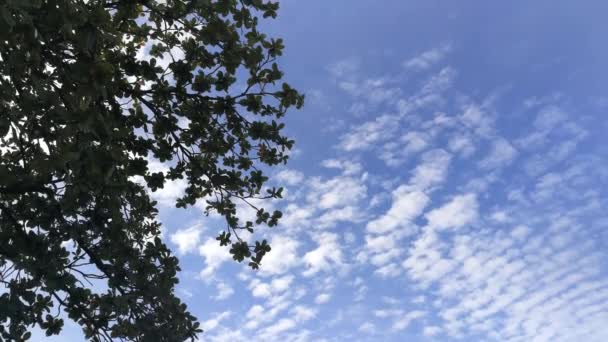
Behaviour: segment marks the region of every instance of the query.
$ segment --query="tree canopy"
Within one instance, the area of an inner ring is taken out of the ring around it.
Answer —
[[[196,319],[174,293],[179,263],[161,239],[156,204],[148,195],[171,180],[184,179],[188,184],[175,206],[185,208],[199,202],[206,203],[206,211],[223,215],[227,225],[219,230],[218,243],[228,247],[235,260],[257,268],[270,248],[266,241],[249,242],[239,236],[242,231],[252,232],[259,225],[275,226],[282,213],[265,211],[249,201],[254,198],[281,198],[281,188],[268,187],[263,167],[285,163],[294,141],[283,135],[281,119],[290,107],[302,107],[303,96],[281,80],[284,75],[275,62],[283,51],[283,42],[258,31],[259,19],[277,16],[278,3],[259,0],[0,0],[0,283],[0,340],[27,340],[34,325],[50,335],[61,333],[65,315],[79,324],[88,340],[181,341],[195,338],[201,330]],[[256,222],[240,222],[236,208],[239,201],[250,204],[257,212]],[[151,159],[169,164],[168,172],[154,172],[147,166]]]

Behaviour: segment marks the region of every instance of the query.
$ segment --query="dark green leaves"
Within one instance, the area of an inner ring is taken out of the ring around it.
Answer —
[[[0,30],[5,32],[6,33],[10,33],[12,30],[15,24],[15,22],[12,15],[9,10],[6,6],[0,6]]]
[[[10,127],[10,122],[7,114],[5,114],[0,116],[0,137],[3,137],[7,135],[9,131]]]
[[[282,40],[267,37],[256,28],[261,17],[275,17],[279,4],[261,0],[223,1],[139,1],[13,0],[0,3],[0,281],[6,288],[0,298],[0,340],[25,340],[30,336],[27,330],[36,325],[50,335],[59,334],[64,324],[57,314],[60,310],[81,326],[85,337],[92,340],[182,341],[196,338],[201,331],[198,322],[175,295],[179,263],[161,239],[156,204],[148,194],[166,186],[168,181],[181,180],[186,188],[174,204],[184,208],[204,200],[207,214],[218,214],[226,220],[216,240],[231,252],[233,259],[258,269],[270,247],[266,241],[250,241],[240,237],[264,226],[275,227],[282,215],[257,206],[260,201],[281,198],[283,189],[267,187],[268,178],[261,170],[286,162],[294,141],[283,135],[281,119],[290,107],[302,107],[303,97],[289,85],[280,83],[283,73],[276,62],[284,47]],[[245,205],[256,212],[255,219],[242,223],[237,208]],[[94,279],[107,287],[88,287]]]
[[[251,251],[250,253],[249,247],[245,241],[240,241],[232,244],[232,246],[230,250],[230,252],[233,256],[234,260],[240,262],[247,258],[251,256]]]
[[[218,240],[221,246],[226,246],[231,243],[231,233],[223,232],[215,239]]]
[[[266,240],[264,240],[260,242],[259,241],[255,243],[254,251],[255,255],[252,259],[252,260],[249,264],[249,266],[255,269],[258,269],[261,263],[263,256],[267,253],[271,251],[271,247],[268,245]]]
[[[40,326],[45,332],[47,336],[55,335],[59,333],[60,332],[62,328],[64,323],[62,319],[58,319],[49,314],[47,314],[44,321],[40,324]]]
[[[165,178],[163,173],[161,172],[156,172],[158,173],[153,173],[148,175],[144,177],[150,190],[154,192],[160,188],[163,188]]]

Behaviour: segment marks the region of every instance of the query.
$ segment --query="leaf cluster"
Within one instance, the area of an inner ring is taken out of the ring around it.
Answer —
[[[82,326],[85,335],[89,340],[178,341],[194,339],[201,330],[198,322],[174,293],[179,269],[178,260],[161,240],[156,205],[147,192],[162,189],[169,181],[183,179],[188,185],[175,206],[187,207],[203,201],[208,213],[214,212],[225,217],[226,227],[217,238],[239,262],[246,260],[252,268],[257,268],[270,247],[265,240],[251,244],[241,237],[243,230],[251,234],[258,225],[276,226],[281,212],[270,213],[254,205],[254,199],[281,198],[282,188],[267,188],[264,167],[286,163],[293,141],[283,135],[281,119],[291,107],[301,108],[304,97],[281,80],[283,75],[276,62],[284,47],[282,40],[270,38],[257,30],[259,18],[275,17],[279,4],[261,0],[1,0],[0,5],[0,282],[6,289],[0,296],[0,340],[28,340],[30,327],[38,326],[51,336],[61,331],[65,314]],[[256,222],[240,222],[236,210],[239,201],[256,209]],[[147,165],[152,158],[170,165],[169,171],[156,172]]]

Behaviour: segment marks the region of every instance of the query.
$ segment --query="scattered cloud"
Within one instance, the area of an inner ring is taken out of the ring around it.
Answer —
[[[328,69],[331,75],[336,78],[340,78],[347,77],[357,72],[360,66],[360,61],[356,58],[348,58],[334,63],[328,67]]]
[[[227,261],[232,260],[231,256],[228,249],[224,246],[220,246],[217,240],[213,238],[208,238],[199,248],[199,253],[205,260],[206,267],[202,270],[200,275],[204,279],[210,278],[220,265]]]
[[[479,166],[485,169],[492,169],[507,166],[515,159],[517,155],[517,151],[509,142],[501,138],[494,141],[491,151],[489,155],[479,162]]]
[[[368,149],[372,147],[377,143],[390,138],[398,131],[397,119],[392,115],[382,115],[371,121],[355,127],[349,132],[342,136],[339,148],[347,152]]]
[[[326,303],[331,299],[331,295],[330,295],[326,293],[323,293],[316,296],[315,301],[316,304],[322,304]]]
[[[371,221],[367,224],[367,231],[371,233],[384,233],[393,231],[398,227],[406,227],[412,224],[412,220],[421,214],[429,201],[428,195],[421,191],[409,192],[409,186],[401,186],[392,193],[393,201],[390,209],[383,215],[378,218]]]
[[[602,210],[608,203],[605,188],[608,177],[602,159],[592,155],[582,143],[595,133],[587,120],[574,116],[571,103],[562,107],[564,97],[541,97],[517,104],[508,118],[532,123],[516,131],[506,126],[502,98],[494,93],[484,97],[461,93],[454,88],[456,77],[463,74],[446,62],[451,46],[447,44],[405,61],[400,75],[366,75],[361,58],[343,60],[328,68],[334,86],[351,101],[344,109],[358,112],[359,117],[335,117],[345,123],[334,130],[333,147],[315,163],[279,171],[273,179],[289,187],[284,200],[275,206],[285,213],[277,232],[261,231],[273,246],[258,272],[240,271],[243,293],[235,294],[238,285],[223,279],[215,282],[214,300],[246,300],[242,328],[231,332],[221,325],[238,326],[227,317],[236,317],[237,313],[220,314],[205,323],[212,330],[208,340],[284,340],[288,341],[373,339],[381,332],[387,340],[399,340],[405,335],[424,340],[465,340],[473,338],[503,341],[570,341],[576,339],[603,341],[608,335],[605,325],[608,302],[608,285],[602,265],[608,220]],[[217,279],[216,270],[231,257],[201,230],[186,228],[172,233],[171,240],[183,255],[198,247],[205,264],[200,278]],[[416,89],[407,94],[401,75],[409,76]]]
[[[314,237],[314,239],[319,247],[305,254],[303,259],[308,268],[302,273],[306,276],[311,276],[316,274],[321,271],[329,271],[341,265],[342,263],[342,252],[338,240],[339,238],[337,234],[324,232]]]
[[[303,182],[304,178],[304,177],[303,173],[295,170],[286,169],[279,172],[275,177],[276,181],[280,183],[284,183],[291,186],[298,185]]]
[[[397,317],[392,326],[392,330],[396,331],[400,331],[405,329],[409,326],[412,321],[419,319],[425,316],[427,314],[423,311],[412,311],[405,314],[399,315],[401,317]]]
[[[448,168],[451,161],[452,157],[449,153],[442,149],[435,149],[423,154],[420,162],[413,171],[413,174],[408,189],[415,190],[426,190],[444,182],[447,176]]]
[[[336,177],[327,180],[323,180],[319,178],[313,178],[310,183],[311,189],[308,195],[308,199],[311,201],[317,201],[319,209],[329,209],[338,207],[342,207],[353,204],[364,198],[367,193],[367,189],[365,185],[356,178],[350,177]]]
[[[232,314],[230,311],[226,311],[215,315],[215,317],[205,321],[201,323],[201,327],[204,331],[209,332],[217,328],[220,323],[224,320],[229,318]]]
[[[428,69],[433,66],[442,61],[445,57],[451,50],[451,44],[445,43],[438,47],[428,50],[424,52],[417,56],[403,62],[403,66],[407,69],[418,71],[423,71]]]
[[[181,255],[188,253],[193,252],[199,244],[202,231],[201,225],[194,225],[194,226],[184,229],[179,230],[172,234],[171,233],[170,239],[173,244],[177,245],[178,251]]]
[[[286,236],[275,235],[270,242],[272,249],[271,251],[267,253],[263,260],[259,271],[260,275],[266,276],[283,274],[289,271],[293,267],[299,263],[298,248],[299,244],[297,240]]]
[[[217,285],[217,290],[218,292],[214,299],[219,300],[224,300],[230,297],[234,294],[234,290],[231,286],[224,282],[218,282]]]
[[[472,222],[478,217],[478,207],[477,196],[474,194],[456,195],[450,202],[439,208],[433,210],[426,214],[425,216],[428,222],[428,227],[440,230],[443,229],[450,229],[459,228]]]
[[[367,334],[371,334],[375,332],[376,330],[376,326],[372,323],[368,322],[364,322],[359,328],[359,331]]]

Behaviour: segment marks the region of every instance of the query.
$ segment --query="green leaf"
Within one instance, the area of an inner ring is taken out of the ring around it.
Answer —
[[[280,81],[284,74],[276,63],[263,66],[282,54],[283,42],[260,31],[260,18],[277,16],[278,4],[261,0],[225,1],[75,1],[11,0],[0,3],[0,39],[5,58],[0,65],[0,135],[5,145],[0,163],[0,208],[4,227],[0,233],[0,268],[10,264],[20,276],[6,280],[6,293],[0,294],[0,319],[10,323],[10,331],[0,329],[0,340],[30,339],[29,329],[37,326],[50,336],[61,333],[64,321],[53,316],[59,303],[66,316],[81,326],[85,338],[92,339],[183,341],[195,339],[200,331],[199,324],[175,294],[179,262],[162,239],[156,199],[167,201],[177,195],[174,206],[183,208],[204,202],[207,215],[214,213],[224,218],[224,231],[218,232],[217,243],[230,252],[234,260],[258,269],[271,247],[267,241],[243,240],[241,233],[254,233],[263,226],[277,226],[282,214],[264,209],[272,199],[281,197],[281,188],[267,188],[272,167],[286,162],[294,141],[283,135],[282,119],[290,106],[301,107],[304,98],[294,89]],[[243,220],[242,205],[256,207],[256,220]],[[91,291],[88,281],[102,278],[108,291]],[[142,53],[151,55],[149,62],[139,58]]]

